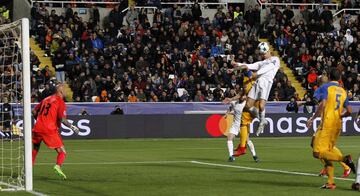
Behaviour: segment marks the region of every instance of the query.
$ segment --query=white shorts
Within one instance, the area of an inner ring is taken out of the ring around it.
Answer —
[[[259,100],[262,99],[267,101],[272,87],[272,82],[270,82],[266,80],[257,80],[253,85],[251,89],[248,94],[248,97],[255,100]]]
[[[234,134],[236,137],[239,133],[240,129],[240,124],[233,123],[230,129],[229,128],[229,133]]]

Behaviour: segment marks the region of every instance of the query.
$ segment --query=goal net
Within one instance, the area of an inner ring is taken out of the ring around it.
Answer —
[[[1,191],[12,190],[32,190],[32,174],[31,151],[31,128],[30,73],[29,36],[29,23],[27,19],[22,19],[12,23],[0,25],[0,74],[1,78],[0,95],[1,102],[0,107],[0,186]]]

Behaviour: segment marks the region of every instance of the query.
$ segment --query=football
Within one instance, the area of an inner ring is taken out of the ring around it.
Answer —
[[[265,42],[261,42],[258,46],[258,47],[260,51],[260,53],[262,53],[263,54],[268,52],[270,48],[269,47],[267,43]]]

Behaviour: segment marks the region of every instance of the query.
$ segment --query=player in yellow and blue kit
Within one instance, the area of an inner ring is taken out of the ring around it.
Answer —
[[[342,177],[345,178],[349,176],[351,172],[351,168],[346,165],[345,163],[341,162],[338,163],[343,167],[344,171]],[[325,160],[321,159],[320,160],[323,165],[323,169],[320,171],[319,176],[323,176],[327,175]],[[319,86],[323,86],[321,85],[328,83],[328,77],[326,76],[321,76],[319,79]],[[317,88],[315,92],[315,95],[318,95],[321,89],[322,88]],[[313,142],[315,134],[314,135],[311,143],[311,147],[313,147]],[[334,147],[335,152],[340,150],[336,148],[338,147]]]
[[[328,182],[321,187],[325,189],[335,189],[336,187],[334,180],[334,172],[333,161],[339,162],[343,161],[345,163],[355,172],[355,168],[350,155],[343,156],[340,150],[334,150],[337,139],[341,131],[342,123],[342,118],[350,115],[352,110],[349,104],[346,91],[341,87],[340,87],[338,82],[340,79],[340,72],[336,69],[331,69],[329,75],[330,82],[321,86],[320,88],[314,96],[316,100],[320,103],[318,108],[314,115],[308,120],[307,124],[308,128],[311,127],[313,120],[321,115],[321,123],[315,135],[313,145],[313,155],[315,158],[324,159],[328,177]]]

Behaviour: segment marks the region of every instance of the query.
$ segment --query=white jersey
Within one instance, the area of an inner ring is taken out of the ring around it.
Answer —
[[[280,60],[278,57],[274,56],[271,57],[262,61],[259,61],[255,63],[251,64],[246,64],[246,65],[250,70],[254,70],[257,71],[257,80],[265,80],[272,83],[275,76],[277,72],[280,67]]]
[[[229,131],[231,133],[235,135],[238,135],[240,129],[241,119],[242,113],[246,103],[244,100],[242,103],[240,103],[237,101],[232,101],[231,104],[230,108],[233,112],[234,110],[234,116],[232,125]]]

